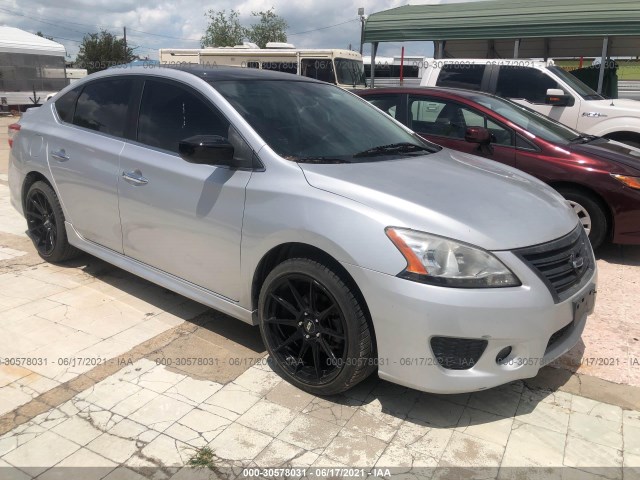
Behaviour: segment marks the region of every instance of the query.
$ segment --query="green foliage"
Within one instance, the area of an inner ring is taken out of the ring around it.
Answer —
[[[239,19],[239,12],[235,10],[231,10],[227,16],[226,10],[218,11],[211,9],[204,15],[209,17],[209,24],[201,40],[202,47],[218,47],[233,46],[242,44],[244,38],[245,30],[241,25]]]
[[[120,39],[106,30],[103,30],[99,33],[90,33],[84,36],[75,64],[76,68],[86,68],[89,74],[117,65],[129,63],[136,58],[134,54],[133,49],[125,45],[124,39]]]
[[[240,45],[245,38],[252,42],[257,44],[260,48],[264,48],[268,42],[287,42],[286,30],[288,26],[286,21],[275,13],[273,8],[266,11],[252,12],[252,17],[258,17],[258,21],[247,28],[242,26],[239,19],[239,11],[231,10],[227,16],[226,10],[216,11],[211,9],[205,14],[209,19],[209,24],[201,40],[202,47],[220,47]]]
[[[275,14],[273,7],[266,11],[252,12],[252,16],[259,17],[259,22],[252,25],[246,29],[246,36],[251,42],[255,43],[261,48],[265,48],[268,42],[287,42],[286,30],[288,26],[287,22],[281,17]]]
[[[214,461],[215,456],[212,450],[208,447],[204,447],[197,450],[195,454],[188,460],[187,465],[192,467],[199,468],[208,468],[211,470],[215,470],[215,466]]]
[[[54,41],[53,37],[48,36],[44,35],[41,31],[37,31],[36,34],[38,36],[45,38],[49,40]]]

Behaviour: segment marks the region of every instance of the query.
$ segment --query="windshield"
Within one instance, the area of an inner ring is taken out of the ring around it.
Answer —
[[[560,78],[580,95],[584,100],[597,100],[604,99],[604,97],[600,95],[590,87],[574,76],[561,68],[554,66],[546,67],[557,76]]]
[[[345,84],[351,86],[366,86],[366,80],[363,62],[355,60],[338,58],[334,60],[338,84]]]
[[[441,148],[420,139],[400,126],[388,116],[375,107],[340,88],[328,84],[302,81],[262,80],[213,82],[213,87],[223,95],[272,149],[283,158],[300,162],[329,163],[346,163],[382,160],[437,151]]]
[[[529,108],[513,102],[497,97],[482,95],[468,95],[469,99],[488,108],[538,137],[549,142],[561,144],[568,144],[577,139],[582,138],[580,133],[565,126]]]

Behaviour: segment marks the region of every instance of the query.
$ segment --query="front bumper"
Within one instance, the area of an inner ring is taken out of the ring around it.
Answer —
[[[534,377],[540,368],[565,353],[577,343],[584,329],[589,311],[576,315],[575,321],[552,345],[548,346],[551,336],[574,321],[574,301],[588,294],[597,285],[597,272],[595,268],[583,287],[569,298],[556,304],[548,288],[531,268],[510,252],[493,252],[497,257],[510,267],[522,282],[521,287],[485,289],[455,289],[422,284],[348,264],[343,264],[361,289],[372,317],[378,349],[378,373],[381,378],[419,390],[436,393],[458,393],[482,390],[520,379]],[[454,370],[444,368],[433,353],[429,341],[435,336],[487,340],[487,346],[478,361],[468,370]],[[511,347],[512,351],[505,361],[498,363],[495,358],[506,347]]]

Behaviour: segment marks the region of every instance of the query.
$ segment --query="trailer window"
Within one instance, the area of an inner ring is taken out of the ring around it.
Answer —
[[[336,82],[332,59],[301,59],[301,75],[307,77],[326,82],[335,84]]]
[[[269,62],[262,62],[262,69],[265,70],[276,71],[286,73],[290,73],[297,74],[297,62],[282,62],[273,61]]]

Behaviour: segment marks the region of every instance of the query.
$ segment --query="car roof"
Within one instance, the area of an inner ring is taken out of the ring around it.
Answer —
[[[158,68],[168,68],[186,72],[198,77],[210,83],[223,81],[262,80],[299,81],[305,82],[324,83],[317,80],[290,73],[279,72],[245,67],[221,66],[204,66],[196,64],[182,64],[174,66],[163,66]]]
[[[360,94],[392,93],[427,94],[441,94],[457,96],[469,99],[476,96],[496,97],[494,95],[484,92],[473,90],[468,90],[459,88],[445,87],[409,86],[411,87],[381,87],[371,88],[364,90],[353,90],[353,93]]]

